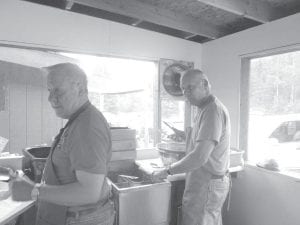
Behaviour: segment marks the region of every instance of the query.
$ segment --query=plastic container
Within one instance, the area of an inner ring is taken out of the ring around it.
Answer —
[[[24,160],[23,165],[23,169],[26,174],[29,178],[35,182],[40,182],[41,180],[43,170],[45,166],[46,160],[50,152],[51,147],[46,147],[42,146],[44,147],[32,147],[23,149],[23,153],[25,157]]]

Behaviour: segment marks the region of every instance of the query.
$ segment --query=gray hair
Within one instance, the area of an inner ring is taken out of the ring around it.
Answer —
[[[88,89],[87,84],[88,86],[87,76],[83,70],[77,65],[72,63],[60,63],[51,66],[45,67],[42,68],[48,72],[48,74],[61,74],[59,75],[63,76],[63,80],[72,83],[78,83],[85,92],[88,93]]]

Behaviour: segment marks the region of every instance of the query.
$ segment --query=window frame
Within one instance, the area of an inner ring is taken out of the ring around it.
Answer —
[[[238,144],[239,148],[245,151],[244,157],[246,161],[249,161],[248,137],[248,133],[249,125],[248,127],[249,115],[249,101],[250,79],[250,63],[252,59],[271,56],[292,52],[296,51],[300,51],[300,44],[292,44],[294,45],[284,46],[264,50],[240,55],[241,65],[240,79],[239,104],[239,111],[240,111],[239,115],[238,140]],[[246,123],[243,121],[247,121]]]

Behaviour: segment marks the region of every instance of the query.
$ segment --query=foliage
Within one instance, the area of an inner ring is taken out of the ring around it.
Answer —
[[[252,112],[261,112],[264,114],[275,114],[298,113],[300,112],[300,51],[293,52],[260,58],[251,60],[250,83],[250,108]]]

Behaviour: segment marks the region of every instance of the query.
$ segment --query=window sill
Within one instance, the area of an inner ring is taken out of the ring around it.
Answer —
[[[286,170],[274,171],[270,170],[260,167],[258,167],[255,163],[251,162],[245,162],[245,168],[255,170],[263,173],[268,174],[272,176],[276,176],[280,177],[284,179],[292,180],[298,182],[300,182],[300,171],[298,172],[293,172]]]

